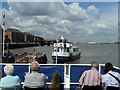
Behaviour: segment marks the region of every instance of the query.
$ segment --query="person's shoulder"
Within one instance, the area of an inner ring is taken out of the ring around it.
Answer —
[[[27,73],[25,76],[25,78],[31,75],[31,73]]]
[[[16,75],[17,76],[13,76],[13,78],[18,79],[20,79],[20,77]]]
[[[20,77],[16,75],[17,76],[13,76],[13,77],[18,78]]]
[[[90,70],[86,70],[82,73],[84,74],[88,74],[86,73],[90,72]]]
[[[102,75],[99,71],[95,71],[99,74]]]
[[[89,72],[91,70],[86,70],[83,72]]]
[[[115,75],[115,76],[120,78],[120,73],[116,72],[113,71],[113,75]]]
[[[48,78],[44,73],[40,73],[42,77],[47,78]]]
[[[113,71],[113,74],[118,74],[119,76],[120,73]]]
[[[105,79],[110,77],[111,76],[107,73],[105,74],[103,74],[102,77],[103,78]]]
[[[45,74],[43,73],[38,73],[42,76],[45,76]]]
[[[1,80],[5,80],[14,79],[19,79],[19,76],[6,76],[2,78],[1,79]]]
[[[108,74],[103,74],[102,77],[106,77],[107,75]]]
[[[3,80],[11,78],[12,77],[6,76],[4,77],[2,77],[1,80]]]
[[[2,76],[1,81],[7,78],[6,76],[4,77],[3,78]]]

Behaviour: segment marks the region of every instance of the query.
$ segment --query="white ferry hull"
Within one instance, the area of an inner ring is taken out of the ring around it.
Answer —
[[[72,61],[77,59],[80,58],[80,54],[77,54],[77,55],[65,57],[66,56],[57,56],[57,61],[58,63],[62,63]],[[56,60],[56,56],[52,56],[53,61],[55,64]]]

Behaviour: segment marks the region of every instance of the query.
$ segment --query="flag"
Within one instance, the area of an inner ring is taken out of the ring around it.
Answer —
[[[5,26],[5,21],[3,21],[3,26]]]
[[[5,14],[4,13],[3,18],[5,18]]]

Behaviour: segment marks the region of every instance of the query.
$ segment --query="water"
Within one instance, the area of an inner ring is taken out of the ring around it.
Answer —
[[[97,61],[101,64],[105,64],[107,62],[111,62],[113,65],[118,66],[118,45],[116,44],[78,44],[79,48],[80,46],[81,51],[81,55],[80,59],[75,60],[70,62],[67,62],[67,64],[89,64],[93,61]],[[42,52],[46,53],[48,60],[47,64],[48,62],[49,64],[53,63],[53,61],[51,57],[52,52],[53,48],[52,46],[39,46],[37,47],[32,47],[24,48],[14,49],[10,49],[11,52],[15,52],[16,50],[16,52],[22,50],[29,52],[33,52],[34,48],[36,52]]]

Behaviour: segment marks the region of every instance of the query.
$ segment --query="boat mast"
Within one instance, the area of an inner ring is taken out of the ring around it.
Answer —
[[[3,34],[2,32],[3,36],[3,45],[2,43],[3,49],[2,47],[3,51],[2,52],[4,57],[4,35],[5,31],[4,33],[5,29],[5,11],[3,11],[3,15],[2,20],[3,22],[1,26],[3,30]]]
[[[56,40],[57,45],[56,48],[56,65],[57,63],[57,52],[58,40]]]

